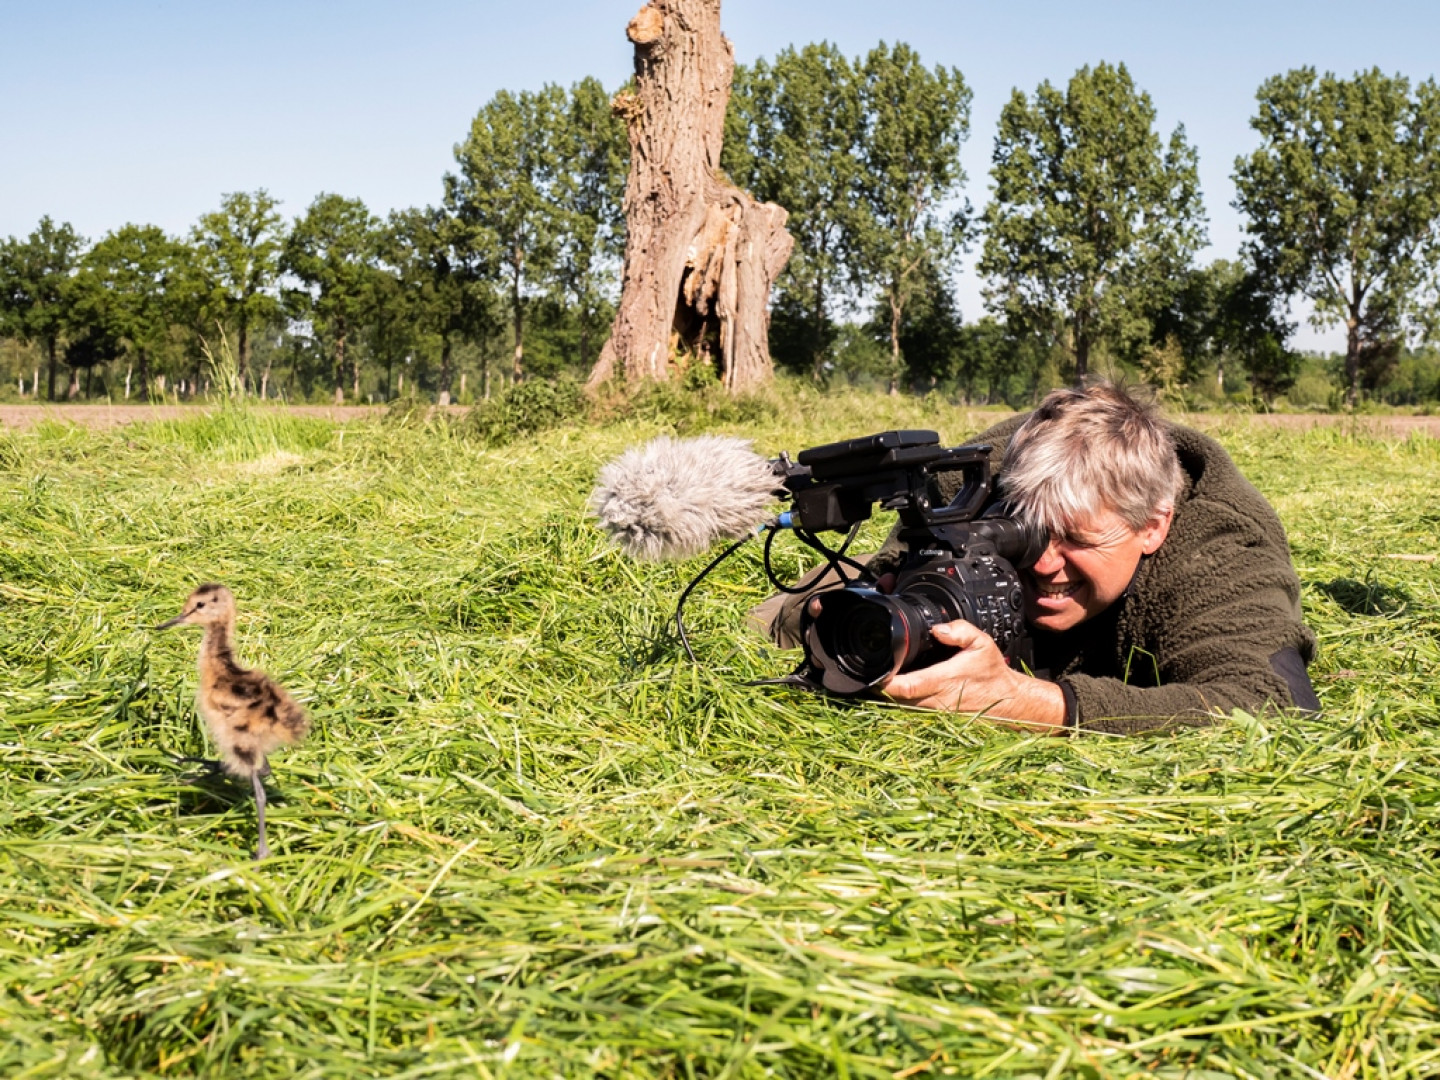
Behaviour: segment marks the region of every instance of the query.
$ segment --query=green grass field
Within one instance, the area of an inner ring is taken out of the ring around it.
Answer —
[[[1296,434],[1221,425],[1215,431],[1285,519],[1321,652],[1311,671],[1327,711],[1320,720],[1233,717],[1212,729],[1143,739],[1027,737],[965,717],[840,704],[740,685],[793,663],[744,629],[744,611],[767,593],[755,550],[729,563],[697,592],[686,619],[703,664],[690,666],[665,626],[679,590],[704,562],[637,566],[610,550],[582,513],[598,464],[662,429],[653,423],[551,432],[525,444],[488,450],[441,427],[362,422],[341,426],[261,410],[95,433],[53,423],[0,439],[0,1076],[223,1076],[1002,1077],[1421,1077],[1440,1073],[1440,562],[1388,558],[1440,552],[1440,440],[1389,440],[1341,429]],[[224,581],[239,597],[238,655],[282,680],[314,714],[313,737],[273,762],[269,862],[253,864],[254,805],[244,784],[196,778],[172,756],[207,751],[194,708],[196,631],[150,632],[203,580]],[[933,426],[954,442],[994,419],[923,401],[808,395],[745,431],[768,453],[894,426]]]

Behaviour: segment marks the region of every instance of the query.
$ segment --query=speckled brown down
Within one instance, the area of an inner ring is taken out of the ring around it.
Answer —
[[[235,619],[235,599],[228,588],[214,583],[201,585],[188,597],[181,615],[156,629],[183,624],[200,625],[205,628],[198,659],[199,680],[196,704],[218,748],[220,768],[231,775],[250,778],[257,803],[258,845],[256,859],[269,856],[264,817],[265,799],[262,778],[269,774],[268,755],[283,746],[293,745],[302,740],[310,728],[307,714],[278,683],[260,671],[241,668],[235,660],[231,644]]]

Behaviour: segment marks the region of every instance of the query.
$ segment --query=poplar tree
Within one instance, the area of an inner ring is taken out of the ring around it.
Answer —
[[[1267,402],[1292,386],[1299,372],[1300,357],[1284,345],[1295,327],[1284,318],[1284,297],[1276,297],[1273,282],[1242,262],[1215,259],[1209,266],[1192,268],[1178,278],[1177,287],[1166,307],[1154,314],[1152,322],[1152,348],[1163,348],[1172,341],[1184,358],[1183,379],[1191,382],[1214,373],[1217,394],[1223,394],[1227,365],[1237,363],[1248,374],[1256,395]]]
[[[71,280],[76,272],[85,243],[68,223],[55,224],[48,215],[41,219],[36,230],[24,241],[11,237],[0,244],[0,313],[7,328],[23,341],[40,344],[47,358],[48,399],[54,402],[59,346],[66,328]]]
[[[1346,401],[1352,408],[1358,400],[1362,376],[1370,358],[1398,350],[1404,338],[1433,318],[1440,267],[1440,91],[1433,78],[1413,88],[1404,76],[1388,77],[1375,68],[1346,80],[1305,67],[1268,79],[1258,90],[1259,112],[1250,122],[1262,139],[1259,149],[1235,162],[1236,208],[1247,214],[1248,254],[1260,273],[1274,280],[1287,295],[1305,295],[1313,304],[1312,321],[1318,328],[1343,323],[1347,336],[1345,364]]]
[[[418,333],[433,343],[440,355],[438,402],[442,407],[450,405],[454,371],[453,350],[457,340],[482,338],[491,321],[489,292],[464,261],[455,244],[456,222],[441,209],[430,207],[392,213],[387,231],[386,260],[394,269],[406,303],[406,313]]]
[[[198,256],[198,268],[214,303],[228,323],[237,329],[237,378],[242,391],[246,388],[251,358],[251,329],[264,326],[279,316],[278,280],[285,233],[277,201],[262,188],[253,193],[238,192],[223,195],[220,210],[203,215],[191,233]],[[268,366],[260,383],[263,397],[269,374]]]
[[[987,234],[978,270],[987,280],[986,303],[1017,335],[1032,334],[1063,346],[1078,379],[1088,372],[1094,348],[1103,341],[1120,354],[1133,353],[1150,339],[1150,317],[1167,303],[1178,280],[1205,239],[1205,221],[1198,181],[1196,154],[1178,125],[1163,146],[1155,128],[1155,110],[1148,94],[1137,89],[1124,65],[1100,64],[1078,70],[1063,93],[1046,80],[1030,100],[1017,89],[1003,109],[992,159],[993,198],[983,213]]]
[[[547,83],[538,93],[500,91],[475,117],[467,139],[454,150],[460,173],[445,176],[445,207],[457,222],[461,240],[487,274],[503,278],[513,331],[513,378],[523,377],[525,315],[533,292],[553,280],[561,221],[554,204],[555,175],[559,166],[556,135],[564,124],[565,96],[562,88]]]
[[[72,351],[82,362],[72,364],[71,397],[78,391],[77,368],[95,365],[109,359],[111,343],[118,343],[133,360],[142,397],[150,395],[151,362],[165,347],[171,326],[177,318],[170,288],[180,266],[187,260],[188,250],[157,226],[128,224],[102,237],[85,255],[70,290],[70,323],[86,344]]]
[[[772,326],[772,341],[783,336],[799,337],[813,378],[821,378],[837,333],[830,310],[843,295],[851,274],[849,260],[857,247],[859,218],[855,210],[860,188],[865,117],[856,67],[834,45],[825,42],[780,52],[770,64],[762,59],[750,68],[737,67],[727,124],[723,161],[729,176],[760,199],[784,206],[789,214],[786,226],[796,245],[778,284],[775,315],[797,324],[789,336],[784,326]]]
[[[902,370],[901,336],[908,305],[933,274],[946,278],[955,256],[963,247],[971,230],[968,206],[949,209],[966,177],[959,160],[960,147],[968,135],[971,94],[958,69],[925,68],[914,50],[904,43],[890,47],[881,42],[859,65],[859,101],[865,120],[859,155],[862,170],[857,184],[854,274],[859,281],[877,289],[888,332],[890,350],[889,387],[895,393]]]
[[[359,352],[352,347],[352,337],[360,327],[368,303],[378,242],[378,223],[361,201],[323,192],[293,225],[282,253],[281,268],[305,286],[291,293],[299,314],[309,319],[318,337],[328,345],[333,359],[335,404],[343,404],[346,361],[351,365],[353,396],[358,400],[360,384]]]
[[[558,225],[552,281],[562,301],[574,306],[579,328],[579,366],[587,372],[594,361],[594,343],[609,318],[608,308],[613,302],[625,237],[622,203],[628,165],[628,143],[624,123],[613,111],[610,97],[596,78],[586,78],[570,88],[557,137],[559,152],[552,194]]]

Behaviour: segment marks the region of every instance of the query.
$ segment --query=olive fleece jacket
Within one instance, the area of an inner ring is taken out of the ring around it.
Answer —
[[[1035,632],[1036,669],[1066,688],[1074,724],[1081,730],[1126,734],[1179,726],[1202,726],[1236,708],[1254,712],[1268,706],[1316,705],[1298,660],[1308,664],[1314,653],[1315,637],[1301,622],[1298,580],[1278,515],[1212,438],[1178,425],[1168,424],[1185,479],[1170,531],[1159,550],[1143,558],[1126,593],[1103,613],[1063,633]],[[1027,417],[1019,415],[968,441],[993,446],[997,473],[1003,475],[1003,456],[1011,436]],[[783,605],[770,629],[777,640],[798,629],[798,598]],[[895,550],[889,542],[875,558],[882,563]],[[1294,701],[1291,687],[1298,679],[1305,701]],[[1291,681],[1281,671],[1289,665]]]

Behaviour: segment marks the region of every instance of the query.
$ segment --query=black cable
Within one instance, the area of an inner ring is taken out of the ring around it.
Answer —
[[[770,583],[778,592],[791,595],[796,595],[809,591],[809,586],[792,587],[783,583],[773,569],[771,553],[774,540],[780,529],[771,527],[767,532],[763,554],[763,568]]]
[[[814,589],[813,583],[800,586],[789,586],[783,583],[773,569],[772,558],[772,546],[779,529],[772,526],[768,532],[765,543],[762,565],[770,584],[780,593],[791,595],[806,594]],[[845,577],[838,568],[836,559],[844,557],[844,553],[858,534],[861,525],[858,521],[850,531],[838,552],[831,552],[823,546],[812,542],[813,534],[796,529],[797,534],[803,542],[826,557],[828,568],[844,581]],[[868,573],[863,566],[852,560],[846,559],[847,563],[860,571],[862,575]]]
[[[849,583],[840,567],[841,562],[854,569],[858,576],[854,580],[873,577],[868,568],[845,554],[861,528],[861,522],[855,522],[838,551],[829,549],[813,533],[798,529],[793,530],[802,542],[826,557],[829,568],[845,583]],[[733,543],[718,555],[689,582],[679,597],[674,617],[679,638],[691,662],[699,663],[688,640],[683,621],[683,608],[690,594],[706,576],[752,538],[750,534]],[[765,572],[772,585],[783,593],[794,595],[808,592],[813,586],[789,587],[779,581],[771,564],[771,553],[774,537],[779,529],[767,526],[763,562]]]
[[[833,551],[820,542],[813,533],[803,530],[793,530],[801,541],[825,557],[828,568],[843,582],[873,577],[871,571],[861,563],[845,557],[845,553],[858,534],[862,523],[856,522],[838,551]],[[772,560],[772,545],[779,528],[771,527],[766,538],[762,563],[768,581],[781,594],[800,595],[813,591],[814,583],[797,586],[788,586],[780,580],[774,570]],[[848,579],[839,567],[841,560],[856,572],[857,578]]]
[[[838,551],[828,547],[812,532],[798,529],[794,530],[796,534],[803,542],[826,557],[831,569],[844,581],[844,576],[838,567],[842,563],[852,568],[857,574],[856,580],[864,578],[873,579],[873,573],[863,564],[848,557],[844,554],[859,527],[858,523],[852,529],[845,542]]]
[[[715,558],[686,586],[679,598],[674,617],[679,637],[688,657],[692,663],[699,663],[688,641],[683,622],[683,607],[690,593],[710,572],[752,538],[754,534],[749,534],[728,547]]]

